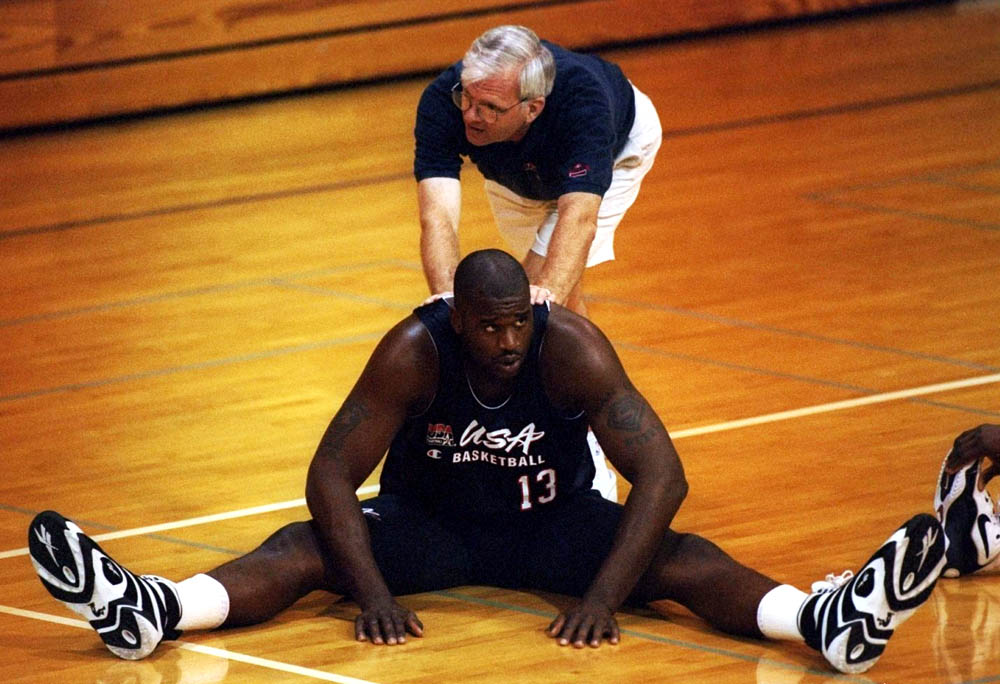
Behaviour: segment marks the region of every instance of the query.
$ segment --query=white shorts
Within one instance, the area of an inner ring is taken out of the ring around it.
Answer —
[[[614,259],[613,239],[616,228],[637,197],[642,179],[651,168],[662,141],[662,131],[658,115],[650,99],[633,85],[636,112],[634,123],[625,146],[615,160],[611,185],[603,197],[598,214],[596,234],[585,265],[589,267]],[[545,257],[557,217],[557,200],[533,200],[520,196],[498,183],[486,180],[485,189],[499,232],[515,255],[524,255],[530,250]]]

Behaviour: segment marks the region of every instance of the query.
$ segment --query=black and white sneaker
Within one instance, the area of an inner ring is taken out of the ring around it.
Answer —
[[[948,540],[947,561],[943,576],[952,578],[973,573],[989,566],[1000,557],[1000,519],[990,494],[987,490],[982,471],[983,458],[978,458],[957,472],[949,473],[947,467],[954,451],[949,451],[942,466],[934,499],[934,507]]]
[[[74,523],[52,511],[45,511],[36,516],[29,528],[29,552],[34,567],[43,585],[55,598],[86,619],[113,653],[123,659],[136,660],[148,656],[162,640],[177,639],[181,634],[174,628],[180,617],[180,606],[175,585],[168,580],[153,575],[137,576],[119,565]]]
[[[828,576],[827,581],[814,585],[814,591],[803,604],[798,616],[799,626],[807,644],[821,651],[834,668],[843,673],[861,673],[872,667],[881,655],[894,631],[929,597],[945,563],[945,542],[943,530],[936,518],[927,514],[919,514],[908,521],[892,535],[856,574],[846,573],[838,577]]]

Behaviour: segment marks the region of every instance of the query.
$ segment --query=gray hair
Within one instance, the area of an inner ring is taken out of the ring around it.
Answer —
[[[550,95],[555,79],[555,65],[553,56],[530,28],[514,25],[504,25],[486,31],[473,42],[462,61],[462,83],[474,83],[490,77],[502,75],[519,70],[520,97],[525,100]]]

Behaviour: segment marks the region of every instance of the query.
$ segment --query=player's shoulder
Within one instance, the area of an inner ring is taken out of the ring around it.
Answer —
[[[560,305],[552,304],[549,315],[542,349],[543,355],[543,362],[565,367],[596,362],[613,350],[610,343],[602,331],[591,321]]]
[[[624,372],[613,348],[608,339],[595,324],[567,309],[553,305],[542,346],[540,358],[541,374],[545,389],[552,402],[568,413],[573,413],[589,405],[607,386],[620,383]]]
[[[437,349],[425,324],[414,312],[390,328],[380,340],[370,362],[374,369],[394,377],[405,378],[412,385],[411,389],[422,391],[425,385],[430,386],[436,381],[438,366]]]

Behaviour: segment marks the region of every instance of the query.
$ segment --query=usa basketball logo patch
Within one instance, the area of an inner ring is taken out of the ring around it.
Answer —
[[[571,167],[567,175],[571,178],[578,178],[583,177],[587,175],[590,169],[589,165],[579,162]]]
[[[430,423],[427,428],[426,443],[431,445],[446,446],[455,446],[452,426],[445,424],[439,424]]]

